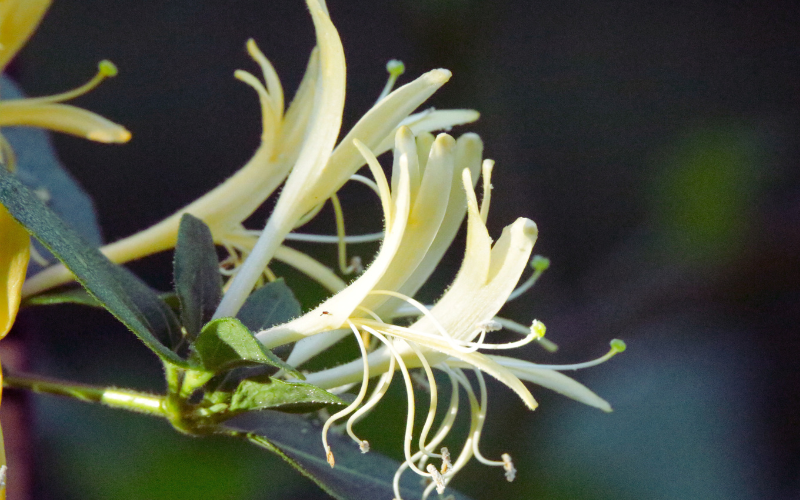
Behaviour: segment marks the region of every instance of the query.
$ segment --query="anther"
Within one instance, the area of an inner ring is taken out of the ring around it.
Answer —
[[[367,440],[363,440],[359,443],[359,447],[362,454],[369,452],[370,448],[369,442]]]
[[[503,461],[503,467],[505,471],[505,475],[508,482],[512,482],[515,478],[516,474],[516,470],[513,464],[511,457],[508,453],[502,453],[501,457]]]
[[[326,459],[332,469],[335,465],[335,461],[334,456],[330,447],[331,446],[326,446]]]
[[[495,320],[489,320],[487,321],[482,321],[477,324],[477,328],[482,331],[489,332],[500,331],[503,327],[501,323]]]
[[[452,466],[451,458],[449,451],[447,447],[441,447],[442,464],[441,469],[441,473],[444,474],[449,471]]]
[[[537,320],[533,320],[533,321],[530,327],[530,331],[533,336],[538,339],[544,338],[546,331],[546,327],[541,321]]]
[[[549,268],[550,264],[550,260],[543,256],[539,255],[535,255],[531,260],[530,264],[533,270],[537,272],[543,272]]]
[[[436,485],[436,489],[438,494],[442,494],[445,490],[444,478],[442,475],[433,464],[428,464],[426,468],[427,472],[431,474],[431,478],[432,478]]]
[[[402,61],[393,59],[387,62],[386,69],[389,74],[388,80],[377,101],[379,102],[389,94],[393,88],[397,80],[405,71],[405,67]]]
[[[625,351],[626,349],[626,344],[623,340],[619,339],[614,339],[610,341],[610,345],[613,351],[617,353],[621,353]]]
[[[99,74],[105,77],[115,77],[118,73],[118,69],[114,63],[109,60],[103,59],[98,64],[98,70]]]

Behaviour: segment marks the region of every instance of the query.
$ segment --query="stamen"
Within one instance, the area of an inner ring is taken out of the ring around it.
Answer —
[[[72,90],[49,96],[25,99],[26,104],[33,104],[56,103],[70,100],[87,93],[95,88],[106,79],[118,75],[118,68],[110,60],[101,60],[98,64],[98,72],[86,83]]]
[[[476,428],[473,432],[474,439],[473,442],[473,452],[477,460],[489,466],[500,466],[504,465],[502,461],[495,461],[487,459],[482,455],[479,449],[479,442],[485,420],[488,403],[488,395],[484,378],[480,370],[474,369],[475,374],[480,388],[480,403],[479,412],[477,416],[478,424]]]
[[[377,184],[372,180],[368,178],[358,174],[353,174],[349,179],[354,181],[359,182],[367,186],[375,192],[380,197],[380,192]]]
[[[494,164],[493,160],[485,159],[482,164],[483,190],[483,196],[480,208],[480,217],[485,225],[487,221],[491,197],[491,192],[493,188],[491,181],[491,175]]]
[[[531,288],[536,283],[543,273],[543,272],[549,268],[550,260],[540,255],[535,255],[531,260],[530,265],[534,271],[532,275],[521,285],[511,292],[506,302],[513,300],[517,298]]]
[[[602,356],[594,360],[582,363],[563,365],[553,365],[533,364],[537,368],[555,370],[559,371],[568,370],[576,370],[599,365],[615,356],[617,354],[626,351],[626,346],[625,342],[619,339],[613,339],[610,343],[611,348],[609,352]],[[509,360],[509,362],[503,365],[514,367],[516,360]]]
[[[328,463],[333,467],[335,462],[331,449],[327,442],[327,433],[333,423],[337,420],[349,414],[361,404],[366,394],[369,381],[369,364],[367,359],[367,355],[365,347],[357,329],[353,323],[349,321],[347,321],[354,334],[359,345],[362,357],[364,370],[361,388],[355,400],[345,408],[331,416],[325,423],[322,430],[322,439],[325,450]]]
[[[451,458],[449,451],[447,447],[442,447],[441,450],[442,463],[441,472],[443,474],[447,472],[452,466]]]
[[[406,422],[406,429],[404,439],[404,452],[408,466],[418,474],[422,476],[428,476],[425,472],[421,470],[413,463],[414,459],[411,455],[410,450],[410,444],[413,437],[413,430],[415,410],[415,401],[413,387],[410,375],[404,361],[394,347],[392,343],[387,340],[386,337],[376,330],[367,326],[361,325],[361,328],[366,330],[386,344],[397,361],[403,376],[406,387],[408,410]],[[418,347],[411,343],[406,344],[413,350],[417,356],[421,355]],[[396,478],[398,482],[395,494],[399,496],[399,478]]]
[[[428,464],[426,469],[430,474],[432,478],[436,485],[436,489],[438,494],[444,493],[445,488],[445,484],[444,479],[442,475],[433,464]]]
[[[499,317],[495,317],[494,320],[499,322],[504,328],[525,335],[529,335],[531,331],[530,328],[508,319]],[[556,352],[558,348],[557,344],[544,337],[540,337],[535,340],[548,352]]]
[[[508,482],[513,482],[515,478],[516,474],[516,470],[513,464],[511,457],[508,453],[503,453],[501,456],[503,462],[503,466],[505,470],[505,475]]]
[[[403,62],[398,60],[393,59],[387,62],[386,69],[389,74],[388,80],[377,100],[376,103],[379,102],[389,94],[394,86],[398,78],[405,72],[405,68]]]
[[[294,225],[293,229],[296,229],[304,225],[317,216],[324,206],[326,202],[323,202],[316,205],[299,219]],[[261,234],[262,230],[255,230],[251,232],[255,232],[257,237]]]
[[[338,236],[330,235],[321,235],[305,233],[289,233],[285,239],[292,241],[299,241],[312,243],[333,244],[338,243],[340,240]],[[384,232],[372,233],[360,235],[349,235],[344,238],[345,243],[352,244],[379,241],[384,238]],[[360,257],[353,257],[351,260],[351,266],[354,259],[358,258],[360,261]]]
[[[362,448],[362,453],[366,453],[363,447],[363,443],[367,443],[367,450],[368,446],[367,441],[358,439],[352,430],[352,426],[362,418],[380,401],[387,391],[392,381],[396,365],[395,355],[391,355],[389,369],[381,377],[377,386],[366,403],[362,406],[348,419],[346,428],[348,433]],[[375,336],[383,343],[388,344],[389,340],[382,336]]]
[[[373,326],[384,328],[393,335],[408,341],[417,343],[421,341],[429,342],[445,342],[456,351],[467,353],[474,352],[478,349],[497,350],[501,350],[514,349],[528,344],[537,339],[538,334],[527,329],[527,334],[524,339],[517,341],[500,344],[488,344],[482,341],[476,342],[461,340],[428,333],[424,331],[412,329],[408,327],[402,327],[391,324],[382,324]],[[359,325],[371,324],[370,320],[358,320]]]
[[[431,453],[426,448],[425,441],[434,422],[438,403],[438,390],[435,379],[429,364],[426,358],[422,352],[417,352],[426,376],[429,388],[430,398],[428,415],[421,431],[418,445],[420,449],[425,455],[432,456],[438,456],[438,454]]]
[[[352,266],[348,267],[347,263],[346,236],[344,216],[341,204],[336,194],[333,194],[330,199],[334,209],[336,224],[338,243],[338,262],[341,273],[345,275],[351,274],[353,270]]]
[[[381,295],[386,295],[398,298],[406,302],[416,308],[432,322],[434,326],[441,334],[441,338],[447,341],[454,349],[463,350],[463,347],[457,344],[464,343],[455,339],[454,339],[424,305],[412,298],[404,294],[389,290],[373,290],[368,293],[370,294]],[[430,336],[434,338],[439,338],[435,336]]]

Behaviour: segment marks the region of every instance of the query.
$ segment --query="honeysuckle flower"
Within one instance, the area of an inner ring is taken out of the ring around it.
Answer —
[[[335,292],[344,287],[344,282],[329,269],[308,256],[282,244],[286,235],[329,199],[365,164],[353,141],[358,140],[379,155],[392,148],[395,132],[401,126],[406,126],[416,133],[446,129],[476,120],[479,114],[471,110],[432,110],[411,114],[450,77],[448,70],[434,70],[383,96],[357,123],[338,146],[333,148],[340,129],[345,91],[345,59],[339,36],[329,17],[324,1],[307,0],[315,27],[317,46],[310,56],[305,75],[289,108],[284,111],[284,93],[277,72],[252,39],[247,42],[248,53],[260,66],[264,81],[245,71],[237,70],[234,77],[253,87],[259,97],[262,113],[262,137],[258,149],[244,167],[218,187],[159,223],[130,237],[105,246],[101,249],[113,262],[122,263],[171,248],[175,245],[180,218],[183,213],[189,213],[203,220],[210,228],[216,243],[228,249],[237,264],[252,251],[259,259],[247,259],[247,270],[235,269],[235,274],[257,281],[271,259],[275,258],[299,269]],[[269,248],[256,246],[257,234],[244,228],[241,223],[286,181],[262,240],[270,242]],[[71,280],[71,274],[62,266],[52,266],[27,281],[23,294],[29,295]],[[233,282],[226,296],[227,304],[232,304],[234,295],[242,300],[253,288]],[[234,315],[239,306],[224,305],[219,314]],[[398,72],[393,70],[387,92]]]
[[[482,373],[488,373],[514,390],[531,410],[538,405],[522,381],[533,382],[608,412],[609,404],[576,381],[555,370],[575,369],[603,362],[625,346],[615,341],[609,354],[590,363],[560,366],[539,365],[510,357],[485,355],[481,350],[517,348],[543,336],[545,326],[535,320],[524,340],[502,344],[487,344],[486,335],[503,327],[495,318],[502,306],[539,277],[537,273],[515,292],[515,288],[529,262],[538,231],[532,220],[521,218],[507,227],[494,246],[486,228],[490,198],[492,161],[483,161],[484,196],[480,207],[473,186],[480,163],[480,147],[466,158],[447,151],[452,139],[443,133],[434,141],[427,162],[419,161],[429,139],[420,135],[412,146],[409,131],[402,129],[397,133],[391,190],[371,151],[356,142],[370,167],[380,191],[386,226],[384,242],[374,261],[358,279],[305,315],[256,335],[266,346],[272,347],[300,340],[287,361],[297,366],[349,332],[354,333],[362,354],[361,359],[305,376],[308,382],[333,391],[361,381],[361,389],[352,404],[328,419],[323,430],[323,442],[330,464],[335,465],[334,451],[327,446],[326,432],[334,422],[348,415],[347,431],[364,452],[370,445],[355,435],[351,425],[379,402],[397,369],[402,373],[408,395],[408,414],[404,445],[405,461],[395,476],[395,494],[399,500],[399,476],[407,467],[432,481],[426,495],[434,488],[441,493],[452,478],[473,457],[488,465],[503,467],[508,481],[517,473],[508,453],[499,460],[489,460],[480,453],[479,443],[486,412],[487,396]],[[441,252],[452,242],[452,226],[459,226],[466,210],[468,219],[466,251],[461,269],[444,295],[430,310],[410,297],[441,258]],[[446,452],[433,451],[449,433],[458,410],[459,387],[467,393],[472,418],[469,436],[454,462]],[[412,452],[415,399],[409,370],[422,367],[431,394],[428,415],[418,438],[418,451]],[[431,438],[438,396],[432,367],[446,372],[451,381],[450,409]],[[409,326],[391,324],[397,302],[387,302],[387,297],[416,308],[420,318]],[[473,368],[480,389],[478,396],[462,369]],[[378,339],[379,346],[368,352],[362,337],[366,335]],[[368,400],[368,379],[381,377]],[[476,136],[469,134],[458,140],[466,144],[479,144]],[[463,194],[452,207],[447,192]],[[432,458],[442,459],[441,469],[427,462]],[[542,269],[541,259],[536,260],[535,268]],[[438,191],[439,196],[425,196]]]

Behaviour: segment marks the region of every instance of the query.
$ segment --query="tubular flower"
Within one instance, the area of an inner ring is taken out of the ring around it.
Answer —
[[[507,227],[493,245],[485,224],[489,209],[492,161],[480,161],[480,142],[474,134],[467,134],[455,142],[444,133],[434,140],[421,133],[413,142],[407,129],[398,130],[391,189],[371,151],[356,142],[371,169],[380,192],[385,221],[385,236],[381,249],[367,270],[346,288],[301,317],[256,334],[267,348],[298,341],[288,361],[296,367],[348,333],[354,334],[363,356],[346,364],[306,375],[306,381],[327,389],[342,390],[362,382],[357,398],[346,408],[329,418],[323,430],[323,443],[329,463],[335,464],[334,453],[327,444],[326,432],[334,422],[348,415],[347,431],[365,453],[370,443],[357,437],[351,427],[382,399],[396,370],[402,373],[408,396],[408,413],[404,444],[405,461],[395,476],[395,496],[400,499],[399,476],[408,468],[431,481],[426,496],[435,488],[440,494],[455,474],[474,456],[484,464],[503,467],[508,481],[517,473],[508,453],[497,460],[488,460],[480,453],[479,442],[486,414],[487,394],[483,373],[488,373],[510,387],[531,410],[538,405],[522,381],[533,382],[608,412],[609,404],[579,383],[555,370],[583,368],[604,361],[625,348],[621,341],[615,341],[608,355],[589,363],[561,366],[540,365],[513,358],[483,354],[480,350],[514,349],[544,336],[544,325],[535,320],[524,339],[504,344],[486,343],[487,334],[503,328],[496,316],[506,301],[515,296],[515,287],[528,264],[537,235],[536,224],[522,217]],[[441,299],[431,309],[411,298],[450,244],[465,212],[468,218],[466,251],[459,273]],[[452,462],[448,450],[434,451],[449,433],[458,412],[460,389],[467,393],[471,416],[470,432],[457,458]],[[421,368],[430,394],[428,414],[413,452],[415,401],[410,369]],[[445,372],[451,383],[450,407],[436,431],[432,432],[439,398],[432,368]],[[391,323],[394,317],[408,316],[407,305],[416,309],[419,319],[407,327]],[[480,206],[473,186],[482,165],[484,196]],[[478,385],[478,395],[463,369],[473,368]],[[371,395],[367,398],[369,378],[380,377]],[[377,341],[369,351],[363,339],[371,337]],[[432,459],[442,460],[441,468],[427,462]]]
[[[262,133],[260,145],[248,163],[221,185],[156,225],[101,249],[112,261],[120,263],[172,248],[176,244],[179,222],[183,213],[189,213],[203,220],[210,228],[216,243],[228,249],[237,274],[253,282],[248,285],[231,283],[233,291],[226,294],[226,304],[231,304],[235,296],[243,301],[273,257],[299,269],[335,292],[344,287],[342,280],[326,267],[307,256],[282,244],[285,237],[294,229],[311,218],[329,198],[336,203],[335,194],[365,163],[353,141],[358,140],[379,155],[392,148],[394,133],[404,124],[416,133],[445,129],[476,120],[479,114],[471,110],[433,110],[410,114],[450,78],[448,70],[434,70],[391,92],[392,83],[402,69],[393,61],[388,67],[392,76],[384,95],[356,124],[337,147],[333,147],[340,130],[345,94],[345,60],[341,42],[323,0],[306,0],[316,29],[317,44],[308,61],[306,72],[290,106],[284,111],[284,93],[277,72],[252,39],[247,42],[247,51],[260,67],[263,81],[247,71],[237,70],[234,76],[253,88],[258,94],[262,113]],[[285,185],[269,222],[260,240],[268,243],[267,248],[257,242],[259,232],[246,230],[241,224],[285,181]],[[72,279],[64,266],[54,266],[29,280],[24,291],[26,296],[60,284]],[[248,269],[239,273],[238,265],[252,251],[258,259],[247,259]],[[219,315],[235,315],[239,305],[225,305]]]

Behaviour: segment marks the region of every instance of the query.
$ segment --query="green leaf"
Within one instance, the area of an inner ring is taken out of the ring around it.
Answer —
[[[79,287],[73,287],[67,289],[51,292],[44,293],[27,298],[22,302],[22,306],[70,304],[75,304],[88,306],[102,308],[102,304],[84,289]]]
[[[184,214],[181,218],[177,242],[174,255],[174,271],[175,289],[180,302],[181,320],[190,341],[196,338],[204,324],[211,320],[222,294],[222,284],[216,252],[211,232],[201,220],[189,214]]]
[[[112,263],[94,247],[88,244],[43,203],[30,189],[25,187],[11,174],[0,167],[0,201],[19,222],[66,266],[75,275],[78,282],[108,310],[163,360],[179,366],[186,366],[186,362],[165,346],[174,344],[180,337],[180,327],[173,313],[146,284],[126,269]]]
[[[249,379],[243,380],[232,396],[228,410],[232,412],[239,412],[268,409],[293,410],[301,412],[306,412],[330,405],[341,405],[345,404],[340,398],[324,390],[309,384],[297,382],[288,382],[273,378],[263,376],[256,379]]]
[[[300,374],[263,346],[253,335],[250,330],[237,319],[233,318],[220,318],[210,322],[204,327],[191,347],[193,351],[191,360],[199,363],[203,370],[216,373],[221,371],[238,367],[265,364],[286,370],[297,378],[303,378]]]
[[[253,332],[257,332],[288,321],[301,315],[301,307],[291,290],[281,278],[258,289],[250,295],[238,313],[237,318]]]
[[[374,451],[362,455],[358,446],[346,435],[328,434],[328,440],[335,457],[335,467],[331,468],[327,461],[320,439],[321,427],[301,416],[266,410],[259,412],[249,412],[233,419],[222,426],[232,436],[246,439],[281,456],[291,465],[314,482],[330,495],[339,500],[390,499],[394,497],[392,482],[395,473],[400,464]],[[405,500],[420,499],[423,492],[419,476],[407,470],[400,479],[401,495]],[[455,500],[470,500],[465,496],[448,487],[444,495],[454,495]]]

